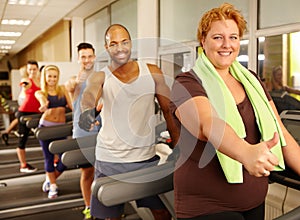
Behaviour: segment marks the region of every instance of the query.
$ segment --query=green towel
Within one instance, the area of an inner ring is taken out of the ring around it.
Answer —
[[[256,77],[251,72],[241,65],[238,61],[234,61],[230,67],[230,72],[234,78],[238,80],[244,87],[253,107],[256,119],[256,122],[260,131],[262,142],[273,138],[274,132],[278,132],[280,140],[277,145],[272,148],[271,152],[276,155],[279,160],[279,165],[275,167],[275,170],[281,170],[285,169],[281,147],[286,145],[281,128],[271,107],[263,89]],[[232,127],[239,137],[244,139],[246,136],[245,128],[234,99],[231,93],[225,83],[206,56],[204,52],[201,52],[193,68],[194,71],[201,80],[204,88],[212,105],[217,112],[220,118]],[[235,160],[223,154],[217,150],[217,155],[227,180],[230,183],[243,183],[243,177],[242,164]]]

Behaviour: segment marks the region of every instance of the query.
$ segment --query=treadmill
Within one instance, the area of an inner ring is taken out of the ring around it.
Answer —
[[[47,193],[42,192],[41,188],[42,184],[45,179],[45,174],[42,167],[41,169],[41,173],[36,172],[31,175],[19,176],[15,177],[11,176],[4,177],[1,179],[0,190],[0,219],[29,219],[33,220],[38,219],[42,219],[46,220],[55,218],[56,220],[65,219],[68,212],[68,219],[72,216],[78,216],[71,219],[82,219],[81,211],[83,210],[84,206],[80,188],[80,176],[81,174],[79,169],[66,169],[57,182],[59,186],[59,196],[54,199],[48,199]],[[62,137],[60,135],[71,135],[70,124],[66,124],[66,127],[61,126],[55,127],[45,127],[36,129],[36,136],[42,138]],[[10,165],[8,162],[6,166]]]
[[[172,158],[176,158],[176,152],[173,150],[173,156],[171,155],[166,163],[162,165],[131,172],[97,179],[93,182],[92,190],[93,195],[97,197],[99,201],[106,205],[113,205],[141,198],[152,195],[158,194],[169,210],[175,220],[172,194],[173,186],[173,171],[175,162]],[[278,172],[272,172],[269,178],[271,182],[275,182],[300,191],[300,177],[288,168],[284,171]],[[282,112],[280,116],[284,124],[299,144],[300,136],[300,111],[292,111],[291,110]],[[275,219],[277,220],[300,220],[300,207],[299,207]]]
[[[291,188],[298,190],[300,190],[300,176],[295,173],[289,168],[288,167],[283,171],[277,171],[271,172],[269,179],[271,183],[273,182],[278,183]],[[300,144],[300,110],[285,110],[281,112],[280,116],[282,121],[284,125],[291,134],[294,137],[298,144]],[[298,207],[287,213],[275,219],[278,220],[299,220],[300,218],[300,207]]]
[[[80,173],[73,170],[65,171],[57,182],[59,186],[59,196],[54,199],[47,199],[47,193],[42,192],[41,187],[45,178],[45,174],[39,174],[30,176],[11,179],[6,180],[4,186],[0,186],[0,219],[20,219],[26,216],[31,216],[30,219],[39,219],[32,216],[44,213],[73,208],[83,207],[84,205],[81,194],[79,180],[80,182]],[[78,216],[82,218],[82,214]]]

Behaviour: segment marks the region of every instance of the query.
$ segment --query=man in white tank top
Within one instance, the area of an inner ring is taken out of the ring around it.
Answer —
[[[99,132],[97,138],[95,170],[95,178],[117,174],[157,165],[159,158],[155,153],[155,126],[154,99],[156,97],[164,115],[170,135],[174,134],[175,129],[169,109],[169,97],[170,91],[165,81],[161,70],[155,65],[131,60],[131,52],[132,44],[129,32],[125,27],[119,24],[114,24],[109,27],[105,34],[105,47],[111,59],[111,64],[104,69],[103,72],[92,75],[88,78],[86,88],[82,96],[81,104],[82,112],[79,124],[81,128],[88,130],[94,120],[95,112],[90,110],[95,107],[95,103],[91,99],[96,93],[99,100],[101,97],[101,107],[97,107],[98,114],[101,108],[102,127]],[[121,219],[124,207],[124,204],[108,207],[101,204],[96,197],[92,196],[91,205],[91,212],[92,216],[98,219],[109,219],[114,220]],[[171,219],[171,215],[164,206],[157,196],[136,201],[138,206],[149,207],[156,220],[166,220]]]

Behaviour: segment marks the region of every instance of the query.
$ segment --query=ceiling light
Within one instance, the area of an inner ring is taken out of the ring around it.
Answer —
[[[0,36],[11,37],[17,37],[21,36],[21,32],[6,32],[0,31]]]
[[[47,2],[47,0],[8,0],[8,4],[15,5],[23,5],[38,6],[42,6],[46,4]]]
[[[10,45],[11,44],[15,44],[15,40],[0,40],[0,44],[6,44],[4,45],[9,44]]]
[[[4,54],[8,53],[8,50],[0,50],[0,54]]]
[[[26,26],[30,24],[30,20],[23,20],[9,19],[11,20],[7,19],[3,19],[1,23],[5,25],[22,25]]]
[[[0,45],[0,49],[4,49],[8,50],[12,48],[12,46],[8,45],[2,45],[1,47]]]

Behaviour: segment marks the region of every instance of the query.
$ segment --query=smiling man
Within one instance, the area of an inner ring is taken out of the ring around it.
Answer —
[[[103,106],[101,110],[102,126],[97,137],[95,171],[95,178],[114,175],[157,165],[159,161],[154,145],[155,140],[154,101],[156,96],[166,120],[170,132],[174,127],[170,116],[169,105],[169,97],[170,91],[165,81],[161,70],[155,65],[131,60],[131,54],[132,44],[130,35],[127,29],[123,26],[119,24],[114,24],[109,27],[105,33],[105,47],[111,59],[110,65],[103,69],[102,74],[94,74],[89,77],[87,82],[87,86],[84,92],[81,104],[83,112],[79,123],[83,129],[89,130],[93,119],[95,112],[88,110],[95,107],[95,103],[90,100],[96,93],[98,98],[101,98]],[[121,219],[124,208],[124,204],[108,207],[101,204],[96,197],[92,196],[91,209],[91,215],[99,219],[105,219],[116,220]],[[138,207],[149,207],[156,220],[166,220],[171,219],[171,215],[157,196],[153,196],[146,199],[137,200]]]
[[[80,104],[82,93],[86,86],[86,81],[89,76],[94,72],[94,65],[96,57],[95,55],[95,51],[92,45],[86,42],[82,42],[77,46],[78,56],[78,62],[80,65],[80,69],[77,75],[72,77],[67,81],[65,85],[70,94],[72,99],[73,109],[73,138],[77,138],[94,135],[99,131],[100,125],[94,126],[90,131],[86,131],[82,129],[78,126],[79,117],[81,113]],[[85,207],[83,212],[84,216],[84,220],[92,219],[90,213],[91,184],[93,183],[94,168],[93,164],[87,163],[79,166],[81,170],[81,174],[80,185],[82,194],[84,199]],[[96,97],[91,97],[91,100],[95,100]],[[97,119],[100,121],[100,118]]]

